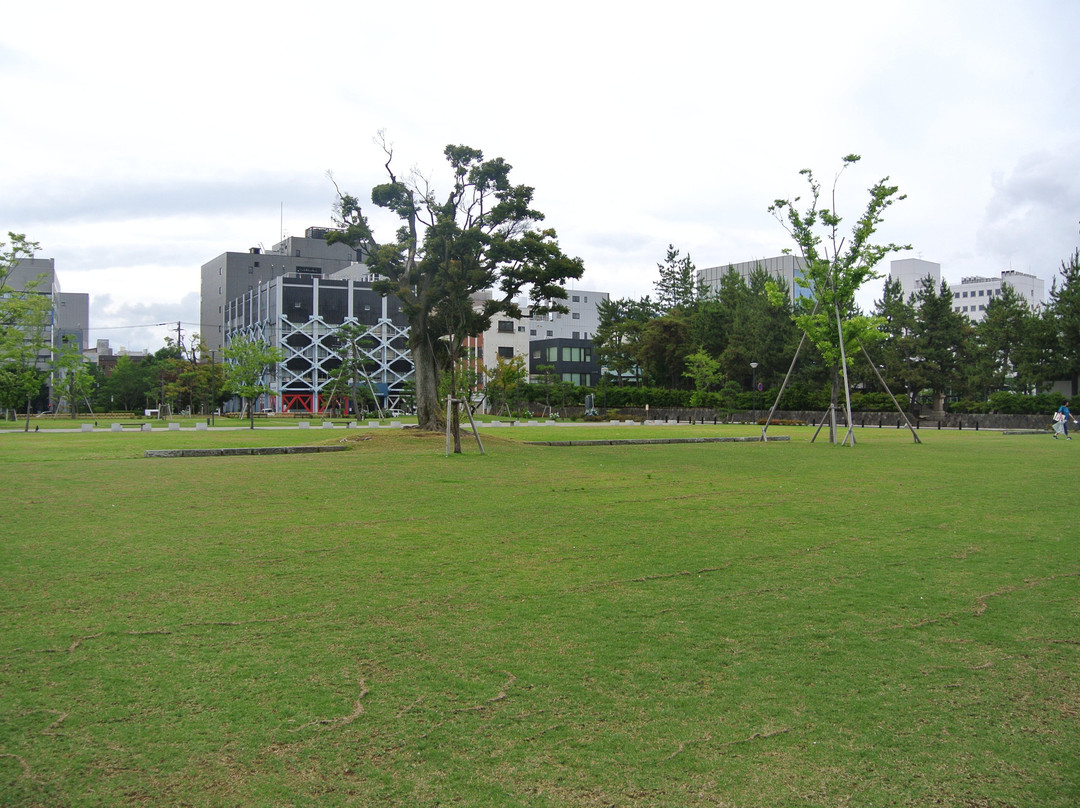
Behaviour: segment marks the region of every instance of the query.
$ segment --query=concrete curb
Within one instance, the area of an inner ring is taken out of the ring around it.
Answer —
[[[630,445],[675,444],[724,443],[752,443],[763,442],[759,436],[747,437],[709,437],[685,438],[631,439],[587,440],[553,441],[524,441],[525,445],[544,446],[597,446]],[[768,438],[767,442],[785,442],[790,440],[790,436],[777,436]]]

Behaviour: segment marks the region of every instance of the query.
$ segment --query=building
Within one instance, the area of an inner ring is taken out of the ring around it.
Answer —
[[[595,348],[590,340],[579,338],[544,338],[530,341],[529,373],[534,379],[544,374],[543,368],[550,367],[553,375],[562,381],[575,385],[586,387],[595,387],[600,383],[601,369],[596,359]]]
[[[201,266],[200,334],[208,350],[219,350],[225,345],[225,307],[230,301],[234,301],[255,290],[259,285],[287,275],[321,277],[343,269],[362,260],[359,251],[342,243],[329,244],[324,240],[330,229],[310,226],[303,237],[287,237],[265,253],[261,247],[253,247],[246,252],[226,252]]]
[[[520,357],[527,367],[529,350],[529,317],[513,318],[504,313],[493,315],[490,327],[483,333],[467,338],[463,343],[464,356],[463,363],[466,369],[474,372],[477,389],[483,389],[487,382],[487,370],[496,366],[499,357],[506,359]],[[491,299],[491,292],[482,292],[473,296],[474,305],[478,308],[487,300]],[[523,309],[524,303],[518,303]]]
[[[907,301],[922,288],[928,277],[931,281],[936,291],[941,281],[941,264],[919,259],[899,259],[891,261],[889,276],[891,280],[901,282],[903,300]]]
[[[48,385],[48,402],[43,400],[36,403],[40,407],[50,406],[58,400],[57,380],[54,376],[53,365],[58,350],[62,345],[74,347],[80,354],[86,349],[89,329],[89,295],[85,293],[62,292],[56,273],[54,259],[31,258],[20,261],[13,267],[6,284],[15,292],[25,292],[31,285],[35,293],[49,297],[51,301],[51,307],[45,327],[44,344],[37,354],[35,364],[38,369],[49,372]]]
[[[1044,304],[1044,281],[1036,276],[1012,270],[1001,271],[1000,278],[973,277],[964,277],[959,284],[949,285],[953,295],[954,311],[965,315],[974,322],[981,322],[985,317],[986,307],[994,298],[1001,296],[1003,285],[1009,285],[1028,305],[1034,311],[1038,311]]]
[[[762,268],[774,278],[781,280],[787,285],[792,305],[800,298],[812,296],[809,290],[799,285],[799,280],[804,276],[805,262],[802,258],[791,255],[781,255],[776,257],[753,260],[698,269],[698,285],[707,287],[709,296],[714,297],[718,296],[723,277],[733,270],[748,283],[752,273]]]
[[[599,326],[599,314],[597,308],[600,302],[609,300],[609,293],[584,290],[567,290],[568,296],[566,300],[560,301],[569,311],[565,313],[532,314],[529,319],[529,341],[553,339],[592,340]]]
[[[408,323],[396,298],[386,297],[370,288],[378,276],[367,274],[365,265],[355,263],[325,278],[313,270],[280,276],[259,284],[223,305],[223,341],[225,345],[240,336],[260,340],[280,349],[284,356],[266,381],[272,392],[255,404],[258,409],[314,413],[321,412],[335,400],[345,402],[347,391],[339,389],[331,374],[341,365],[338,331],[345,323],[355,323],[365,330],[362,351],[369,366],[368,377],[382,407],[404,410],[408,396],[407,386],[414,376],[408,341]]]

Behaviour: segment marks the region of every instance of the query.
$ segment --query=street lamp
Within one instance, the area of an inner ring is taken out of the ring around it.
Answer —
[[[758,399],[758,393],[756,379],[756,369],[758,366],[758,362],[751,362],[750,365],[752,369],[752,383],[754,407],[753,418],[755,424],[757,421]]]

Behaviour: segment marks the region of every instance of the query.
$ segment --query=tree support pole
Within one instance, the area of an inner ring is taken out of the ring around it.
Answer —
[[[896,399],[885,381],[881,375],[865,347],[860,341],[859,345],[867,359],[877,378],[889,396],[897,410],[909,428],[916,444],[921,444],[921,441],[915,429]]]
[[[806,332],[804,331],[788,371],[782,384],[779,392],[761,430],[761,442],[767,442],[766,431],[777,408],[788,383],[793,373],[796,363],[807,337]]]

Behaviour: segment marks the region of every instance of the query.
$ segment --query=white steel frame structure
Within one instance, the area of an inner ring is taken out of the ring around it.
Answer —
[[[370,368],[368,376],[385,409],[407,409],[407,387],[413,378],[413,365],[409,347],[409,330],[396,298],[382,296],[370,288],[376,276],[341,280],[299,275],[276,278],[228,303],[225,319],[225,344],[241,336],[263,341],[280,349],[284,357],[265,380],[271,391],[260,407],[274,411],[323,413],[335,398],[345,399],[344,390],[335,390],[331,374],[340,364],[338,331],[344,324],[356,324],[365,330],[361,351]]]

